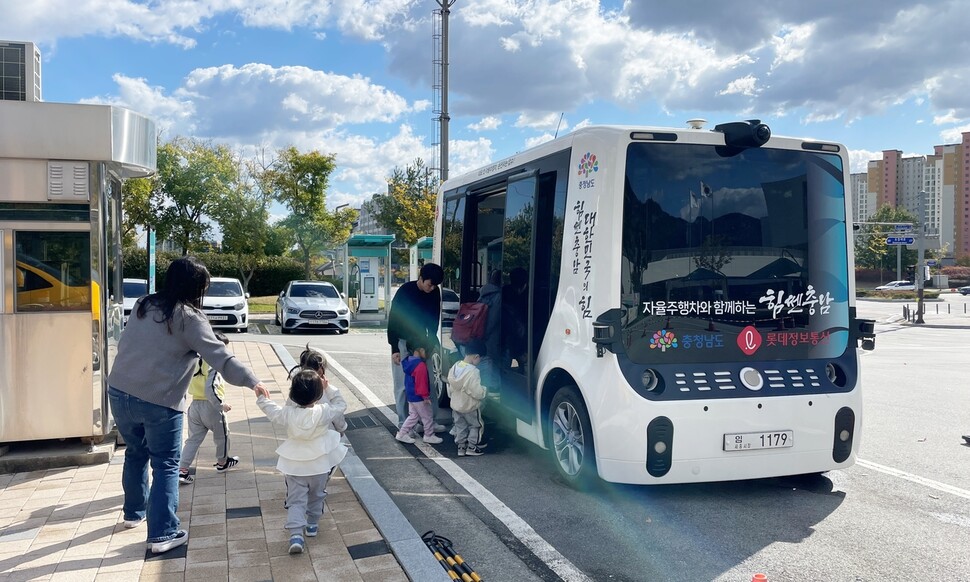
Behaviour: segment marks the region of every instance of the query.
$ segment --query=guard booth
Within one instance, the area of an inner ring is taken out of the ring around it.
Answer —
[[[156,169],[156,132],[154,122],[132,111],[110,106],[0,100],[0,442],[77,438],[98,442],[113,428],[107,403],[107,377],[122,329],[121,264],[121,193],[123,179],[150,176]]]
[[[421,237],[415,244],[410,247],[410,259],[409,280],[414,281],[418,279],[421,267],[427,262],[431,260],[433,249],[433,237]]]
[[[389,307],[391,252],[391,246],[395,239],[395,235],[353,235],[345,242],[344,255],[348,264],[355,258],[354,266],[350,271],[350,276],[344,278],[344,295],[348,296],[350,279],[356,279],[356,296],[351,298],[354,302],[354,310],[356,320],[386,320]],[[383,267],[384,276],[380,273]]]

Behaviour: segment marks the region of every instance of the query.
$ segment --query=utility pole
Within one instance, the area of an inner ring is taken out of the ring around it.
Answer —
[[[926,192],[922,190],[919,192],[918,207],[918,222],[917,237],[918,257],[916,273],[914,277],[917,291],[917,313],[916,324],[924,324],[923,313],[924,315],[924,288],[925,278],[924,273],[925,269],[924,264],[926,226]]]
[[[437,125],[437,143],[439,154],[439,177],[441,184],[448,179],[449,171],[448,163],[449,151],[449,127],[450,117],[448,109],[448,96],[449,86],[448,73],[449,61],[448,57],[450,8],[456,0],[435,0],[440,7],[435,12],[433,39],[435,41],[433,96]]]

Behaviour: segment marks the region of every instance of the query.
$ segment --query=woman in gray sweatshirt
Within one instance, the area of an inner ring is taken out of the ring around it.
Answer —
[[[118,351],[110,372],[108,395],[113,417],[126,446],[122,480],[124,495],[123,512],[125,528],[137,527],[147,517],[147,539],[154,553],[162,553],[184,544],[189,533],[179,528],[180,522],[176,514],[178,503],[178,474],[182,440],[182,425],[188,386],[199,355],[232,384],[252,388],[257,395],[269,396],[268,390],[250,370],[236,359],[224,343],[218,340],[200,306],[209,282],[209,274],[205,266],[194,257],[183,257],[172,262],[167,271],[163,290],[138,300],[118,344]],[[152,484],[149,492],[148,464],[152,467]]]

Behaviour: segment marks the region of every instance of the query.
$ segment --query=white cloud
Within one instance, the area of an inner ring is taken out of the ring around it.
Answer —
[[[469,128],[475,131],[485,131],[497,129],[501,124],[501,119],[495,116],[486,116],[479,121],[468,125]]]
[[[783,28],[779,34],[772,37],[771,43],[775,51],[775,58],[771,66],[773,68],[785,63],[789,63],[801,60],[808,50],[815,28],[814,22]]]
[[[153,119],[158,129],[170,137],[177,134],[193,134],[196,128],[194,120],[195,110],[192,103],[166,94],[164,87],[150,86],[146,79],[128,77],[117,73],[112,77],[118,88],[118,95],[94,97],[80,100],[81,103],[109,104],[129,108]]]
[[[941,125],[959,123],[962,119],[957,118],[955,110],[951,109],[941,114],[933,117],[933,125]]]
[[[531,148],[553,140],[556,137],[550,133],[544,133],[544,134],[526,139],[525,144],[525,149]]]
[[[970,132],[970,124],[966,124],[964,125],[950,128],[940,132],[940,136],[944,143],[949,144],[958,143],[962,143],[962,133]]]
[[[495,152],[491,140],[481,137],[476,140],[452,140],[449,153],[450,177],[455,177],[491,162]]]
[[[739,94],[749,96],[753,96],[757,91],[757,86],[758,78],[752,75],[748,75],[734,80],[729,83],[726,89],[725,89],[718,94],[724,95]]]
[[[524,113],[519,115],[514,124],[515,127],[536,129],[554,129],[560,125],[561,113],[541,113],[537,114],[529,113]],[[568,122],[564,125],[568,128]]]
[[[869,160],[882,160],[882,152],[880,151],[857,150],[849,149],[850,172],[853,173],[866,172]]]
[[[238,137],[257,136],[268,131],[309,131],[331,129],[345,125],[378,122],[391,123],[410,111],[405,99],[368,79],[358,76],[350,77],[317,71],[301,66],[272,67],[268,65],[251,63],[240,67],[226,65],[195,70],[189,73],[182,88],[175,93],[195,105],[200,130],[211,136]],[[302,107],[293,107],[297,103],[302,103]]]

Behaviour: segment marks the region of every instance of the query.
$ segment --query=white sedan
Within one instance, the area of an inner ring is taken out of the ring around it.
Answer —
[[[314,281],[290,281],[277,299],[275,321],[281,328],[282,333],[286,334],[298,329],[334,330],[338,333],[347,333],[349,329],[349,308],[334,285],[328,282]]]
[[[916,289],[916,288],[913,282],[904,280],[899,280],[895,281],[892,281],[886,284],[875,287],[875,290],[880,291],[907,290],[911,291]]]

